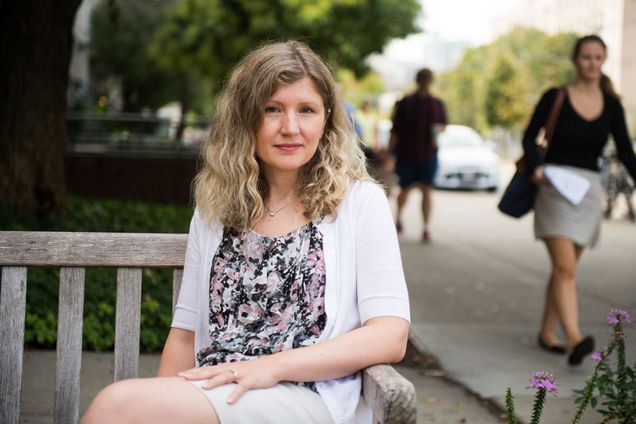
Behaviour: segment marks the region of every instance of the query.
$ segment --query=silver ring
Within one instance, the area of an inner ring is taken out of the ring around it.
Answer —
[[[228,370],[233,374],[234,379],[235,378],[239,377],[238,376],[238,371],[236,369],[232,368]]]

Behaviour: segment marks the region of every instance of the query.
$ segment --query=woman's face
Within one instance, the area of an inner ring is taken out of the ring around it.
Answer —
[[[300,169],[312,158],[316,151],[325,127],[325,109],[322,98],[311,79],[306,76],[295,82],[281,87],[268,99],[262,104],[262,121],[256,132],[256,153],[261,162],[265,176],[269,177],[276,173],[291,173],[297,176]]]
[[[605,61],[606,55],[605,49],[602,44],[595,41],[589,41],[581,45],[578,55],[575,57],[574,62],[579,78],[590,81],[591,80],[600,80],[602,73],[601,68]]]

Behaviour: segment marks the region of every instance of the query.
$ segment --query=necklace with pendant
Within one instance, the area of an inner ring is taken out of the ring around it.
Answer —
[[[275,210],[270,209],[266,204],[265,207],[267,209],[269,217],[272,218],[284,209],[289,205],[290,201],[289,201],[281,207]]]

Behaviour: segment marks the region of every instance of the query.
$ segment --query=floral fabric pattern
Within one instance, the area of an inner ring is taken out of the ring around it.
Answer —
[[[209,290],[209,332],[211,345],[197,353],[197,359],[200,366],[253,359],[260,356],[314,344],[324,329],[326,321],[324,302],[326,276],[325,271],[322,237],[315,222],[310,222],[299,229],[284,236],[274,237],[263,236],[251,230],[240,233],[230,229],[224,229],[223,238],[213,259]]]

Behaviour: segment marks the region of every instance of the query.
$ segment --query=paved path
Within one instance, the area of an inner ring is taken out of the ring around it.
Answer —
[[[411,298],[413,322],[411,336],[417,346],[436,356],[450,376],[484,398],[502,402],[505,388],[511,386],[519,404],[520,417],[528,421],[533,392],[527,389],[529,374],[537,370],[549,370],[556,375],[559,387],[558,397],[549,399],[543,424],[569,422],[574,409],[571,389],[582,387],[594,364],[590,359],[578,368],[568,367],[564,357],[542,352],[536,345],[536,336],[542,309],[542,300],[548,275],[548,257],[542,244],[532,239],[532,217],[528,216],[519,221],[505,217],[496,211],[497,195],[482,192],[436,192],[432,245],[422,245],[418,239],[420,227],[419,194],[413,193],[405,211],[405,233],[401,239],[402,254]],[[584,253],[578,277],[579,301],[583,332],[596,336],[597,344],[605,345],[609,329],[604,319],[611,307],[627,308],[636,316],[636,225],[627,221],[615,220],[604,223],[600,248]],[[633,327],[627,333],[628,357],[631,364],[636,354],[636,332]],[[598,423],[598,417],[591,413],[585,416],[584,423]]]

